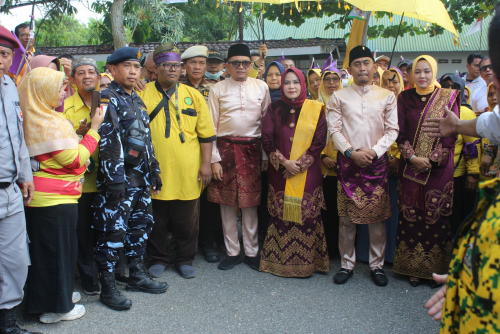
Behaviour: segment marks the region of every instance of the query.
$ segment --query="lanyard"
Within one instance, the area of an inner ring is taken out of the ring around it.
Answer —
[[[180,136],[181,143],[184,143],[185,141],[184,133],[183,133],[181,121],[179,112],[178,107],[178,84],[176,84],[175,93],[175,98],[174,102],[169,95],[165,93],[169,99],[170,100],[174,103],[175,110],[176,114],[176,117],[178,124],[180,132],[179,136]]]

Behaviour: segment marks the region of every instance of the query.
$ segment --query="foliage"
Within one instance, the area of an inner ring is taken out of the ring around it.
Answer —
[[[301,9],[300,13],[293,2],[282,6],[273,5],[271,6],[267,5],[264,18],[273,21],[278,20],[280,23],[288,26],[292,25],[299,27],[304,23],[306,18],[332,16],[332,21],[325,26],[325,30],[330,29],[345,29],[350,21],[347,17],[353,7],[346,2],[339,0],[325,0],[327,1],[315,2],[299,3]],[[470,25],[480,17],[483,18],[493,14],[497,0],[441,0],[448,12],[458,32],[462,32],[463,26]],[[443,28],[434,24],[425,25],[403,24],[398,35],[401,37],[408,33],[411,36],[427,34],[433,37],[441,34],[445,31]],[[398,23],[390,26],[378,25],[371,26],[368,31],[368,36],[370,39],[396,37],[398,30]],[[381,18],[387,16],[392,19],[392,14],[387,12],[376,12],[371,19]],[[346,34],[346,38],[350,34]]]
[[[95,40],[95,36],[89,27],[96,22],[90,21],[88,26],[75,19],[74,15],[62,15],[50,20],[46,20],[42,25],[41,20],[36,20],[35,27],[36,27],[40,24],[35,42],[36,42],[36,46],[55,47],[59,46],[78,45],[84,45]]]

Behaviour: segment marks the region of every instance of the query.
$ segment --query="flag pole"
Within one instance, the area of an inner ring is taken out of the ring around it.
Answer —
[[[481,30],[480,39],[479,50],[479,54],[481,54],[482,37],[483,32],[482,25],[482,21],[481,23]]]
[[[401,20],[398,29],[397,36],[396,36],[393,48],[390,59],[388,67],[390,68],[392,61],[393,56],[395,49],[396,44],[399,36],[400,31],[404,16],[404,13],[402,13]]]

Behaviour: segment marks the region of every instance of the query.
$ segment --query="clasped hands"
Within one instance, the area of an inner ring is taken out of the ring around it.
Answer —
[[[373,159],[377,157],[377,155],[375,151],[371,149],[358,149],[354,151],[352,151],[351,156],[350,158],[354,161],[357,166],[361,168],[365,168],[371,165],[373,161]]]
[[[283,174],[283,178],[288,179],[294,176],[299,172],[301,171],[301,163],[295,160],[287,160],[281,164],[285,167],[285,170],[281,173]]]
[[[415,158],[411,159],[411,163],[409,167],[415,174],[417,174],[428,171],[432,168],[429,158],[417,157],[413,157]]]

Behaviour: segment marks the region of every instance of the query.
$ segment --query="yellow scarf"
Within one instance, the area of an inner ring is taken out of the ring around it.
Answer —
[[[404,86],[403,79],[401,75],[397,70],[391,69],[392,70],[388,70],[384,71],[383,75],[381,78],[381,87],[386,89],[389,85],[389,79],[393,79],[394,74],[397,76],[400,87],[400,89],[398,93],[397,91],[396,98],[397,98],[400,93],[404,90]]]
[[[324,104],[316,101],[309,100],[305,100],[298,119],[290,155],[290,160],[297,160],[310,148],[320,115],[325,108]],[[307,169],[304,173],[300,172],[286,181],[284,197],[283,220],[297,223],[303,225],[302,216],[302,203],[307,175]]]
[[[318,92],[314,92],[311,88],[310,90],[311,85],[310,87],[309,75],[312,73],[316,73],[321,79],[321,69],[309,69],[307,73],[307,84],[309,88],[309,91],[311,95],[311,100],[318,100],[318,94],[319,90],[318,88]]]
[[[432,57],[428,55],[423,55],[416,58],[413,63],[414,64],[412,68],[412,75],[414,79],[416,65],[417,65],[418,61],[422,59],[422,58],[427,61],[430,66],[433,75],[433,79],[432,82],[427,88],[423,89],[419,88],[415,83],[415,86],[417,94],[422,95],[427,95],[431,93],[436,89],[434,88],[441,88],[441,86],[436,80],[436,79],[438,68],[436,60]]]
[[[24,129],[26,144],[31,157],[60,150],[78,148],[78,137],[75,132],[73,127],[60,113],[55,111],[64,77],[64,73],[44,67],[39,67],[30,71],[22,80],[18,88],[20,106],[24,113]]]
[[[377,67],[377,72],[379,76],[379,87],[381,87],[382,83],[382,78],[384,71],[381,67]]]

